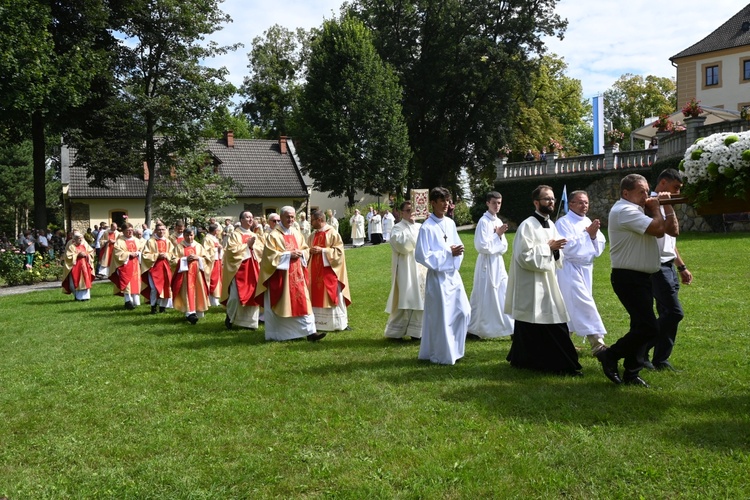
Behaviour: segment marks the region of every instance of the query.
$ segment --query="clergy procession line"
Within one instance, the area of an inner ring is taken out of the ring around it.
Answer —
[[[474,242],[478,255],[471,298],[467,297],[459,272],[465,251],[454,222],[447,214],[451,205],[451,193],[440,186],[428,193],[432,212],[422,224],[416,222],[410,201],[400,204],[400,221],[395,224],[389,210],[382,217],[371,208],[368,225],[370,242],[388,241],[392,249],[392,280],[385,310],[389,315],[383,336],[390,339],[412,338],[420,343],[418,359],[451,366],[464,356],[466,337],[479,339],[509,336],[512,341],[507,359],[513,367],[574,376],[583,376],[571,333],[586,338],[605,375],[614,383],[649,387],[639,374],[642,368],[675,370],[668,361],[683,313],[678,296],[680,283],[691,284],[692,278],[675,246],[679,228],[672,206],[659,201],[679,193],[682,185],[680,173],[670,168],[661,173],[652,193],[645,178],[635,173],[620,180],[621,197],[610,210],[609,226],[613,289],[630,317],[630,330],[609,348],[604,341],[606,331],[592,296],[593,260],[603,253],[606,242],[598,221],[587,218],[589,202],[586,191],[574,191],[570,197],[570,211],[551,225],[556,202],[552,188],[541,184],[530,195],[535,211],[519,225],[514,240],[509,274],[504,267],[508,225],[497,216],[503,202],[500,192],[486,194],[487,210],[476,226]],[[347,308],[351,302],[343,241],[334,215],[313,209],[310,220],[295,221],[295,208],[288,206],[269,216],[266,228],[248,210],[241,213],[236,228],[228,218],[223,229],[212,219],[203,244],[196,242],[194,232],[178,220],[170,237],[164,224],[157,222],[153,236],[147,240],[136,236],[132,225],[125,222],[122,233],[104,225],[97,239],[98,273],[114,283],[114,293],[124,297],[125,309],[136,309],[143,297],[149,301],[153,315],[175,307],[194,325],[211,306],[226,306],[225,327],[255,329],[264,321],[266,340],[321,339],[329,332],[349,330]],[[66,246],[63,292],[73,293],[76,300],[88,300],[94,275],[94,250],[77,231]],[[364,244],[364,218],[357,210],[351,220],[354,247]],[[624,358],[624,371],[621,378],[618,360]]]

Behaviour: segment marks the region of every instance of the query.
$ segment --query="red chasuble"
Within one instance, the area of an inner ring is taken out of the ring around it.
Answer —
[[[106,235],[108,240],[108,244],[106,246],[105,250],[105,254],[102,259],[104,267],[109,267],[111,264],[112,258],[114,251],[114,244],[117,238],[117,233],[108,231]]]
[[[66,278],[62,284],[65,293],[69,294],[78,288],[82,278],[86,289],[90,289],[94,274],[89,261],[87,250],[85,245],[82,244],[75,247],[77,253],[82,253],[87,254],[83,257],[78,257],[70,272],[70,277],[72,277],[75,289],[70,289],[70,280]]]
[[[300,259],[290,260],[289,270],[276,270],[266,284],[269,290],[271,306],[275,306],[281,298],[284,291],[284,277],[287,276],[290,297],[290,301],[292,317],[304,316],[311,313],[307,307],[307,283],[305,270]],[[298,249],[297,243],[294,234],[288,235],[284,234],[284,238],[286,251],[292,251]]]
[[[311,300],[313,307],[325,307],[325,294],[328,294],[329,299],[334,305],[338,305],[338,279],[332,268],[324,265],[322,253],[311,256],[310,268],[311,280]],[[312,246],[326,248],[327,231],[319,231],[315,234]]]
[[[217,288],[220,284],[222,275],[222,259],[217,258],[214,262],[211,272],[209,283],[209,287],[208,291],[209,295],[213,295]],[[218,255],[218,241],[214,245],[216,255]],[[256,288],[253,285],[253,295]],[[242,297],[239,299],[242,300]],[[256,281],[257,284],[257,278]]]
[[[138,258],[130,256],[125,264],[121,266],[110,276],[110,280],[116,285],[119,290],[118,295],[123,295],[125,289],[132,283],[139,283],[140,279],[140,267]],[[137,241],[128,239],[125,242],[128,252],[138,252]],[[130,293],[140,293],[140,286],[138,289],[132,288]]]
[[[175,295],[179,294],[184,282],[185,284],[185,297],[189,311],[193,311],[200,310],[202,311],[207,310],[206,304],[201,304],[201,309],[196,309],[196,285],[198,279],[205,280],[205,277],[199,267],[199,261],[197,260],[188,263],[188,270],[184,272],[175,273],[172,283],[172,293]],[[184,258],[192,255],[196,255],[195,247],[183,245]]]
[[[256,259],[252,249],[250,249],[250,258],[243,260],[235,276],[235,281],[239,297],[239,301],[242,306],[263,306],[263,296],[255,297],[255,293],[260,271],[259,263]],[[248,234],[242,234],[242,241],[246,246],[250,238],[256,235]]]
[[[150,274],[157,292],[160,298],[171,298],[172,296],[170,283],[172,279],[172,274],[169,259],[158,259],[151,269],[142,275],[142,280],[145,286],[141,293],[145,298],[150,299],[151,290],[148,278],[149,273]],[[167,240],[154,238],[155,243],[156,242],[158,253],[167,253]]]

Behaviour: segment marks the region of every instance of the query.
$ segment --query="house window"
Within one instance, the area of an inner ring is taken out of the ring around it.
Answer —
[[[719,84],[719,66],[710,66],[706,68],[705,77],[705,86],[715,86]]]
[[[703,76],[701,84],[702,90],[708,90],[720,88],[722,87],[722,61],[714,61],[708,63],[702,64],[701,68]]]
[[[742,72],[743,78],[741,78],[745,81],[750,81],[750,59],[747,59],[742,61]]]
[[[110,217],[111,221],[117,224],[120,229],[127,220],[127,215],[128,215],[126,210],[121,210],[115,209],[110,212]]]

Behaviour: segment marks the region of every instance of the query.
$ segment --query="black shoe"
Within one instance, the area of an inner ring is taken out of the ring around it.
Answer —
[[[196,314],[191,314],[187,316],[187,320],[193,325],[194,325],[198,322],[198,318]]]
[[[467,333],[467,339],[474,340],[482,340],[482,338],[478,335],[471,333]]]
[[[133,310],[135,307],[131,301],[127,301],[126,303],[125,301],[124,308],[127,310]]]
[[[161,306],[159,308],[159,313],[164,313],[166,309],[165,307]]]
[[[315,342],[320,340],[324,338],[326,335],[325,331],[321,333],[317,333],[311,334],[307,336],[307,340],[311,342]]]
[[[156,305],[152,305],[150,310],[150,314],[156,314],[157,312],[157,307]]]
[[[646,360],[643,362],[643,366],[645,369],[652,370],[652,371],[656,369],[655,367],[650,361]]]
[[[351,331],[354,329],[349,326],[347,326],[347,327],[342,330],[345,331]]]
[[[649,388],[650,387],[648,383],[644,380],[638,376],[633,377],[625,378],[622,383],[625,385],[629,385],[641,387],[645,388]]]
[[[667,361],[663,361],[654,365],[654,369],[658,371],[670,371],[676,373],[680,371],[676,369]]]
[[[232,323],[228,315],[227,315],[224,322],[225,326],[228,330],[231,330],[232,328]]]
[[[596,353],[596,357],[600,362],[602,366],[602,369],[606,377],[616,384],[622,383],[622,379],[620,378],[618,370],[617,361],[611,360],[607,354],[607,349],[603,349]]]
[[[411,339],[418,342],[421,342],[421,337],[410,336]]]

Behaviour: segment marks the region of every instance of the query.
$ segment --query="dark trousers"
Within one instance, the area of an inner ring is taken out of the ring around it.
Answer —
[[[680,287],[679,278],[672,262],[662,264],[659,271],[651,275],[651,281],[658,314],[659,335],[649,343],[647,351],[653,348],[652,362],[656,365],[667,361],[673,350],[679,323],[683,319],[684,313],[678,295]]]
[[[624,378],[632,378],[638,375],[643,366],[643,362],[648,345],[659,334],[659,326],[653,308],[653,294],[650,274],[641,272],[623,269],[613,269],[611,275],[611,284],[616,295],[630,316],[630,328],[628,332],[607,350],[607,356],[614,360],[624,359]]]

